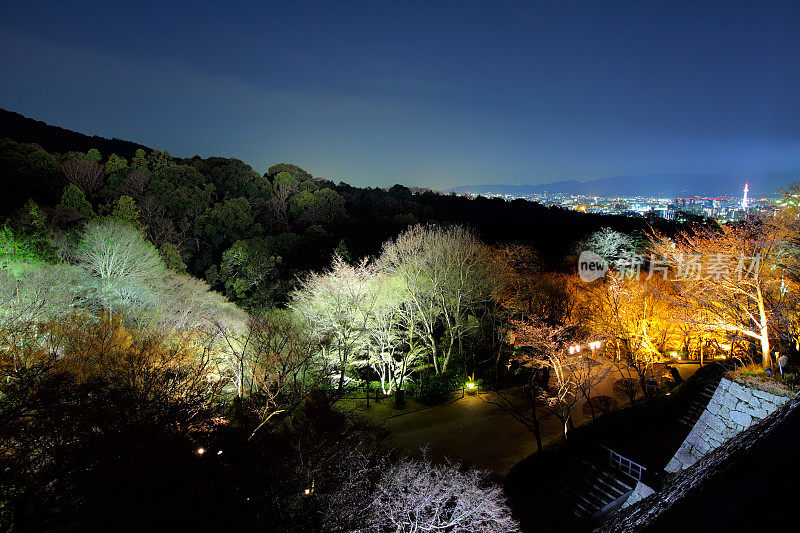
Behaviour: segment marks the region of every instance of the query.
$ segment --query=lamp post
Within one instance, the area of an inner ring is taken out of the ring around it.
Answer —
[[[595,350],[599,349],[601,345],[601,341],[593,341],[588,344],[588,345],[592,351],[592,358],[594,358],[595,352]]]

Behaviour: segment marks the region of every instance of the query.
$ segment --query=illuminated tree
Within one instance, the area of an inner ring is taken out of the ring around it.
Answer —
[[[0,269],[0,342],[0,352],[5,370],[11,369],[16,370],[29,366],[38,359],[43,324],[60,320],[77,307],[80,286],[83,277],[79,269],[68,265],[61,265],[12,263]]]
[[[418,326],[411,330],[413,335],[418,337],[427,348],[436,372],[446,371],[454,349],[463,357],[463,339],[472,326],[468,316],[489,300],[490,290],[486,249],[473,233],[459,226],[448,228],[433,226],[415,226],[405,231],[394,240],[385,243],[378,263],[380,271],[398,280]],[[440,323],[443,327],[446,341],[440,368],[437,346],[437,327]]]
[[[781,315],[785,302],[781,294],[786,288],[787,275],[779,264],[787,237],[784,227],[771,217],[762,216],[737,225],[726,225],[717,230],[699,229],[695,234],[683,233],[674,240],[658,235],[653,238],[653,250],[670,269],[677,296],[669,297],[685,320],[708,332],[740,335],[749,338],[759,346],[763,368],[771,367],[770,335],[775,332],[775,318]]]
[[[290,312],[274,310],[251,318],[249,323],[250,349],[248,354],[249,374],[246,378],[249,394],[257,398],[257,407],[262,421],[266,422],[276,413],[291,413],[305,401],[312,391],[323,387],[327,384],[329,376],[326,361],[317,357],[318,348],[311,334]]]
[[[341,393],[344,386],[346,373],[362,341],[366,325],[374,306],[376,295],[370,288],[373,268],[365,262],[352,266],[344,262],[340,257],[336,256],[328,272],[310,274],[292,294],[290,307],[305,319],[323,350],[323,354],[333,361],[339,373],[338,389]]]
[[[37,203],[29,199],[22,208],[15,213],[13,218],[0,228],[0,261],[6,264],[19,262],[26,263],[44,262],[55,263],[58,257],[57,250],[50,241],[51,234],[46,227],[46,216]]]
[[[571,414],[574,407],[583,396],[579,383],[586,387],[590,385],[592,379],[585,368],[585,362],[581,353],[568,349],[568,345],[580,345],[584,338],[575,324],[550,326],[536,320],[526,321],[511,321],[513,328],[508,341],[523,349],[515,351],[514,360],[524,369],[531,370],[531,382],[529,394],[533,395],[531,405],[533,412],[531,422],[537,436],[537,442],[541,447],[536,410],[536,401],[542,401],[551,413],[562,422],[564,439],[572,425]],[[536,381],[542,369],[546,369],[546,375],[552,379]]]
[[[647,378],[652,372],[654,362],[660,359],[669,343],[675,343],[679,333],[675,325],[674,311],[665,296],[671,287],[658,276],[647,279],[626,276],[618,271],[613,271],[603,279],[581,284],[579,293],[581,298],[582,322],[598,336],[609,340],[605,352],[609,354],[622,379],[634,379],[638,381],[644,395],[648,395]],[[635,391],[630,391],[630,400],[634,399]]]
[[[461,469],[453,464],[437,465],[424,458],[423,460],[405,460],[390,468],[381,478],[377,485],[375,499],[371,506],[369,530],[405,532],[430,531],[444,531],[486,533],[514,532],[519,530],[519,526],[513,519],[500,487],[489,484],[482,473],[473,469]]]
[[[609,264],[616,267],[625,257],[635,253],[635,242],[632,237],[624,233],[615,231],[610,228],[604,228],[593,233],[578,244],[577,251],[580,252],[588,250],[598,254],[609,262]]]
[[[366,332],[361,338],[362,346],[369,356],[363,363],[370,366],[378,376],[383,393],[388,395],[396,389],[402,389],[404,382],[422,357],[422,352],[409,337],[408,331],[404,326],[408,317],[403,312],[408,309],[408,302],[404,301],[402,291],[397,285],[396,280],[378,274],[372,277],[371,289],[374,294],[374,303],[365,323]]]
[[[111,312],[116,310],[132,312],[138,304],[146,305],[151,301],[153,280],[161,280],[165,270],[158,253],[154,246],[145,240],[142,234],[129,225],[113,219],[91,224],[86,227],[76,253],[78,263],[90,276],[95,296],[102,307]]]
[[[227,300],[223,295],[210,290],[209,285],[204,281],[186,274],[165,270],[161,276],[151,281],[149,285],[149,298],[147,302],[139,303],[139,307],[146,307],[141,320],[150,327],[168,330],[198,332],[216,331],[221,327],[234,330],[241,330],[246,322],[246,314]]]
[[[795,183],[783,190],[781,198],[777,201],[778,207],[775,221],[782,231],[784,238],[780,245],[777,261],[779,267],[786,275],[781,290],[777,293],[780,305],[775,305],[772,301],[770,307],[775,313],[773,320],[779,333],[779,337],[785,341],[786,348],[793,348],[800,351],[800,184]]]

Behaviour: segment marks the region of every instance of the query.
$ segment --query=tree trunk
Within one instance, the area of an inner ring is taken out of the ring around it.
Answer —
[[[703,366],[704,354],[704,342],[702,337],[700,340],[700,364],[701,368]]]
[[[593,404],[592,405],[591,399],[587,392],[583,392],[583,395],[585,398],[590,407],[590,411],[592,418],[593,421],[596,420],[596,416]]]
[[[770,350],[770,346],[767,326],[761,328],[761,336],[760,340],[762,357],[762,367],[765,369],[770,369],[772,366],[772,362]]]
[[[532,407],[532,414],[533,432],[536,439],[538,452],[540,453],[543,451],[543,447],[541,435],[540,423],[538,417],[536,402],[537,394],[536,395],[537,388],[537,384],[534,377],[529,393]]]
[[[757,293],[759,316],[759,328],[762,357],[762,366],[764,369],[768,369],[772,367],[769,338],[768,320],[766,314],[763,295],[762,295],[760,284],[757,287]]]

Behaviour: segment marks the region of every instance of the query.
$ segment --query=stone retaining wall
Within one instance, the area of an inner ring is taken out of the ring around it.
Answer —
[[[647,485],[639,481],[636,486],[622,506],[623,509],[655,493],[653,489]]]
[[[692,465],[710,451],[715,449],[734,436],[767,416],[789,400],[789,398],[752,388],[723,378],[718,385],[708,405],[679,449],[665,468],[665,471],[673,473],[678,472]]]

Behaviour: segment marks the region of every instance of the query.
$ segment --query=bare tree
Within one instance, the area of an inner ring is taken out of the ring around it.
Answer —
[[[366,332],[362,338],[363,346],[369,356],[363,363],[370,366],[377,374],[384,394],[389,394],[398,388],[402,389],[405,381],[423,355],[422,352],[409,336],[407,329],[403,327],[406,317],[404,310],[408,308],[408,302],[403,301],[402,292],[382,274],[378,273],[372,279],[371,290],[375,293],[372,311],[365,322]]]
[[[18,370],[29,365],[38,359],[39,354],[49,352],[43,344],[42,327],[49,322],[57,321],[68,315],[77,305],[79,296],[76,290],[81,284],[82,273],[74,267],[67,265],[32,264],[0,269],[0,355],[5,370]]]
[[[299,183],[295,179],[288,175],[284,176],[280,173],[274,177],[272,195],[267,201],[267,207],[270,214],[276,225],[283,231],[288,231],[289,227],[289,199],[298,191]]]
[[[122,311],[133,313],[137,305],[147,306],[152,305],[153,281],[161,279],[164,274],[165,268],[155,247],[144,239],[140,232],[126,224],[113,219],[91,224],[86,227],[79,246],[76,251],[78,263],[90,276],[93,283],[98,303],[109,312]]]
[[[379,263],[379,269],[399,282],[405,291],[405,298],[413,308],[413,316],[420,326],[413,331],[428,348],[436,372],[446,371],[455,347],[463,357],[463,339],[470,328],[469,315],[490,298],[491,290],[488,264],[487,249],[472,232],[460,226],[448,228],[418,225],[407,230],[394,240],[384,244]],[[437,350],[437,326],[441,323],[446,336],[446,346],[443,355],[440,369]]]
[[[181,225],[178,229],[167,214],[166,208],[162,203],[152,196],[144,196],[139,205],[140,218],[142,222],[147,228],[148,235],[156,247],[168,242],[170,242],[182,249],[189,225],[185,219],[181,219]]]
[[[99,164],[86,159],[77,158],[73,158],[62,162],[61,167],[62,171],[69,182],[77,186],[88,196],[95,192],[104,184],[103,175],[103,167]]]
[[[588,405],[593,420],[596,419],[595,402],[592,401],[592,391],[600,384],[606,380],[613,370],[614,366],[611,361],[604,358],[598,358],[590,357],[588,353],[584,353],[579,359],[574,370],[574,378],[577,389]]]
[[[138,200],[142,198],[152,177],[152,176],[149,172],[137,169],[131,169],[125,173],[124,181],[120,187],[118,192],[122,195],[126,195]]]
[[[566,346],[570,341],[575,342],[577,331],[575,324],[548,326],[537,320],[512,320],[508,342],[515,347],[512,357],[513,361],[525,375],[524,394],[521,402],[516,389],[505,391],[499,390],[480,398],[503,409],[532,432],[536,438],[538,449],[542,450],[539,407],[544,406],[549,414],[555,415],[562,422],[565,439],[572,424],[571,417],[572,410],[582,397],[579,382],[587,377],[581,373],[582,359],[578,353],[569,353]]]
[[[487,482],[484,474],[473,469],[464,470],[453,464],[437,465],[426,459],[416,461],[407,459],[390,468],[381,478],[376,487],[377,494],[370,508],[370,525],[361,531],[394,531],[400,533],[443,531],[470,533],[502,533],[519,531],[519,526],[514,520],[500,488]]]
[[[668,344],[680,342],[674,323],[674,311],[664,296],[669,286],[659,277],[643,280],[613,272],[604,279],[582,285],[581,295],[584,301],[582,321],[590,329],[609,342],[605,353],[613,353],[611,357],[620,374],[629,376],[621,379],[629,379],[633,373],[646,397],[649,393],[647,386],[647,376],[652,373],[653,364],[661,357]]]
[[[150,280],[152,303],[148,325],[166,330],[185,331],[216,331],[222,327],[228,330],[241,330],[247,322],[246,313],[227,300],[223,295],[210,290],[208,283],[192,276],[171,271],[166,269],[160,278]]]

